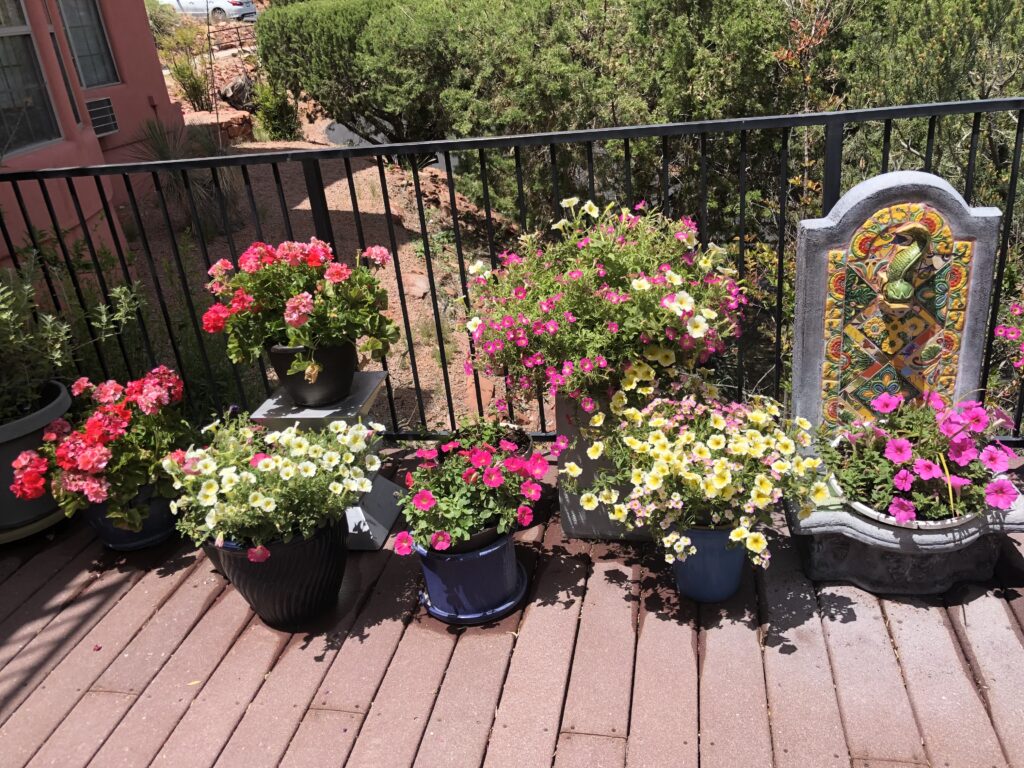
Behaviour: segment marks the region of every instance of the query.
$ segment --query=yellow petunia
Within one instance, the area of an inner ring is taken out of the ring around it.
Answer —
[[[605,414],[602,412],[596,412],[591,416],[590,421],[590,426],[595,427],[601,427],[605,420]]]
[[[707,440],[707,444],[710,449],[716,451],[722,450],[726,444],[726,440],[724,436],[720,434],[714,434]]]
[[[601,441],[595,441],[586,451],[588,458],[595,460],[599,459],[604,454],[604,443]]]
[[[816,482],[811,487],[811,498],[815,503],[820,504],[828,500],[829,494],[827,486],[822,482]]]
[[[580,504],[583,509],[589,511],[596,509],[599,504],[598,497],[592,493],[584,493],[580,498]]]
[[[747,549],[756,554],[759,554],[767,548],[767,540],[762,533],[755,532],[747,536],[745,540],[745,544]]]
[[[582,470],[580,466],[574,462],[566,462],[560,470],[560,472],[567,474],[572,478],[577,478],[582,474]]]
[[[729,537],[730,541],[735,542],[741,541],[747,538],[750,534],[749,530],[745,527],[739,526],[730,531]]]

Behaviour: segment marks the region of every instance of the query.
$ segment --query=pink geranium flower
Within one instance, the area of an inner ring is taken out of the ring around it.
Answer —
[[[302,292],[290,298],[286,301],[284,316],[285,322],[289,325],[297,328],[302,326],[309,320],[309,316],[313,310],[313,297],[307,292]]]
[[[429,489],[421,489],[413,498],[413,503],[416,508],[424,511],[428,511],[436,505],[436,499]]]
[[[402,556],[410,555],[413,551],[413,539],[411,535],[408,531],[401,531],[396,537],[394,544],[394,550],[397,555]]]
[[[922,480],[931,480],[942,476],[942,470],[940,466],[931,460],[925,459],[918,459],[914,464],[914,470]]]
[[[431,547],[436,550],[442,551],[448,549],[451,544],[451,537],[449,533],[445,531],[437,531],[431,535]]]
[[[914,481],[914,475],[906,469],[902,469],[893,477],[893,485],[898,489],[905,492],[910,490]]]
[[[262,563],[270,558],[270,550],[266,547],[262,545],[249,548],[247,552],[247,557],[250,563]]]
[[[912,448],[911,444],[907,439],[901,438],[897,438],[888,441],[883,455],[895,464],[902,464],[912,458]]]
[[[916,508],[913,502],[900,497],[895,497],[892,501],[888,509],[889,513],[899,522],[907,522],[916,519]]]
[[[986,447],[981,451],[980,459],[983,465],[988,469],[995,474],[1005,473],[1009,467],[1009,458],[1001,448],[991,445]]]
[[[1005,510],[1012,506],[1018,495],[1018,491],[1011,481],[1004,479],[996,479],[988,484],[985,488],[985,495],[986,503],[993,508]]]
[[[343,282],[351,276],[352,270],[348,265],[338,262],[334,262],[329,265],[325,271],[324,275],[325,279],[331,283],[336,284]]]
[[[369,247],[364,251],[363,256],[372,263],[380,267],[386,266],[391,261],[391,252],[386,248],[379,245],[374,245]]]

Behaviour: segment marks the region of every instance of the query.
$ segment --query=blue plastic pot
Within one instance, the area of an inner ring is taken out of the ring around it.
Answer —
[[[132,503],[133,506],[148,505],[148,513],[143,520],[141,530],[136,532],[115,526],[107,517],[107,503],[91,505],[82,512],[88,522],[105,546],[115,551],[132,551],[157,545],[170,538],[175,531],[175,518],[170,509],[169,499],[151,496],[152,490],[144,488]]]
[[[721,602],[729,598],[737,592],[741,582],[746,555],[743,545],[729,547],[729,530],[688,529],[680,533],[690,538],[697,551],[683,560],[673,562],[673,571],[678,592],[684,596],[703,603]]]
[[[525,569],[517,562],[512,537],[503,535],[479,549],[461,553],[448,553],[416,547],[420,560],[426,588],[420,596],[431,616],[450,624],[465,625],[480,624],[499,619],[515,610],[525,595],[527,584]]]

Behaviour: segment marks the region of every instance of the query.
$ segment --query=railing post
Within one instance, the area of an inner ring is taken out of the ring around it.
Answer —
[[[324,190],[324,184],[319,161],[315,159],[305,159],[301,161],[316,237],[321,240],[330,244],[336,253],[337,249]]]
[[[823,183],[823,197],[822,201],[823,215],[827,215],[838,200],[840,195],[843,146],[843,135],[844,123],[840,121],[830,121],[825,124],[825,149]]]

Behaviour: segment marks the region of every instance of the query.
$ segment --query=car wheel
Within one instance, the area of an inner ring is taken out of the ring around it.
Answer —
[[[226,11],[220,8],[215,8],[210,11],[210,21],[214,23],[223,23],[227,21],[227,15]]]

